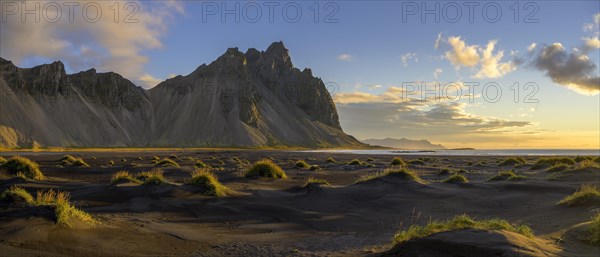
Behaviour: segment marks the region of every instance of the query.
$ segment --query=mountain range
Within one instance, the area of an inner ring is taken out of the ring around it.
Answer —
[[[400,149],[421,150],[442,150],[447,148],[439,144],[433,144],[427,140],[414,140],[403,138],[399,139],[393,138],[388,138],[381,139],[371,139],[361,140],[361,142],[372,145],[375,145]]]
[[[0,58],[0,146],[5,147],[261,147],[300,147],[317,148],[340,147],[356,148],[367,146],[342,131],[335,105],[322,80],[313,76],[311,69],[300,70],[293,66],[289,53],[282,42],[274,42],[264,52],[251,48],[244,53],[235,48],[230,48],[219,58],[208,65],[202,64],[190,74],[171,78],[146,91],[115,72],[100,73],[93,69],[73,74],[66,74],[64,65],[59,61],[30,68],[19,68],[10,61]]]

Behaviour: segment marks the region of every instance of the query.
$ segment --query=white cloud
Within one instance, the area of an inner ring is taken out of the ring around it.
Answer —
[[[438,79],[438,77],[443,71],[442,69],[438,68],[436,68],[433,73],[433,75],[434,79]]]
[[[527,49],[528,49],[529,53],[530,52],[536,49],[537,45],[534,41],[533,43],[530,44]]]
[[[502,51],[498,51],[497,54],[493,54],[494,48],[497,42],[498,41],[493,40],[489,41],[485,49],[480,51],[482,55],[480,63],[480,69],[478,73],[473,77],[478,78],[498,78],[503,76],[508,73],[513,71],[516,69],[516,65],[512,62],[499,62],[503,58],[504,52]]]
[[[349,62],[353,60],[353,56],[352,56],[349,54],[341,54],[338,56],[338,60],[342,61]]]
[[[477,51],[477,46],[473,45],[469,46],[459,37],[452,36],[448,38],[448,42],[452,48],[452,50],[445,53],[445,56],[451,63],[457,67],[463,66],[470,67],[476,66],[478,64],[480,57]]]
[[[155,86],[159,84],[163,80],[153,77],[152,75],[148,74],[144,74],[138,79],[141,81],[150,88]]]
[[[418,61],[418,58],[416,57],[416,53],[409,53],[411,52],[404,54],[401,57],[402,62],[405,67],[408,66],[408,62],[412,59],[415,59],[413,60]]]
[[[440,43],[442,40],[442,33],[440,32],[437,36],[436,41],[435,39],[434,49],[436,49],[436,51],[439,47]]]
[[[585,47],[589,49],[596,49],[600,48],[600,39],[597,37],[585,37],[581,39],[584,40],[585,44]]]
[[[370,90],[374,90],[377,89],[382,88],[382,85],[376,84],[377,85],[372,85],[368,86],[369,91]]]
[[[79,0],[79,5],[74,7],[74,22],[70,22],[66,14],[57,23],[50,23],[43,20],[38,24],[33,20],[21,23],[19,15],[7,15],[7,22],[0,23],[2,34],[0,41],[2,48],[0,55],[15,62],[17,65],[29,58],[42,57],[61,60],[69,67],[76,71],[83,70],[93,67],[102,72],[113,71],[146,87],[150,86],[143,78],[147,78],[144,67],[149,58],[142,52],[151,49],[159,49],[163,46],[161,41],[168,29],[168,24],[175,14],[183,12],[182,2],[172,1],[147,2],[143,1],[128,1],[140,7],[133,17],[137,22],[126,23],[122,21],[126,16],[117,17],[120,22],[114,22],[114,15],[102,15],[97,22],[91,23],[83,19],[82,8],[87,1]],[[96,1],[103,12],[107,13],[115,1]],[[122,9],[126,2],[119,2]],[[32,8],[34,3],[30,2],[26,3]]]

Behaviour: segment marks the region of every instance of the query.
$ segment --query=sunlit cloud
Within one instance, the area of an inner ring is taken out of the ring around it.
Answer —
[[[550,77],[554,82],[568,87],[579,93],[589,95],[595,95],[600,93],[600,78],[597,73],[597,66],[592,62],[588,56],[578,51],[571,51],[569,54],[561,43],[554,43],[546,46],[539,49],[532,61],[532,66],[539,70],[546,72],[546,76]]]
[[[479,61],[480,57],[476,45],[467,45],[460,37],[450,36],[447,41],[453,49],[445,53],[445,57],[454,65],[457,67],[463,66],[468,67],[472,67],[477,65]]]
[[[7,15],[7,22],[1,22],[2,35],[0,42],[2,46],[0,54],[4,58],[12,60],[18,65],[30,58],[41,57],[62,61],[74,71],[85,70],[93,67],[102,72],[114,71],[142,86],[149,87],[154,81],[148,79],[148,75],[144,67],[149,60],[143,51],[163,48],[162,40],[174,15],[184,12],[183,3],[176,1],[162,1],[149,3],[144,1],[127,1],[136,5],[139,9],[129,22],[115,22],[115,15],[105,15],[99,16],[98,21],[94,23],[84,20],[81,8],[87,1],[71,1],[71,4],[79,3],[74,7],[73,22],[66,18],[62,19],[55,23],[45,22],[21,22],[19,15]],[[116,1],[99,1],[95,2],[102,10],[109,10]],[[23,2],[27,5],[36,4],[31,1],[16,1],[17,5]],[[116,19],[126,19],[124,14]],[[118,2],[123,6],[126,2]],[[53,12],[51,7],[47,12]]]

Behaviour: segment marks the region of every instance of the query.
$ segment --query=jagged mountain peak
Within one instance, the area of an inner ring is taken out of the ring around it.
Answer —
[[[35,141],[44,146],[79,146],[83,147],[102,146],[155,146],[159,147],[246,146],[363,147],[362,143],[342,131],[334,102],[321,79],[313,77],[310,69],[301,70],[293,68],[289,54],[282,42],[275,42],[262,52],[250,47],[244,54],[237,48],[230,48],[222,55],[208,65],[202,64],[189,75],[172,77],[149,90],[144,90],[115,72],[98,73],[94,68],[71,75],[64,75],[64,66],[57,62],[26,69],[1,64],[0,86],[19,89],[19,94],[30,94],[48,87],[54,98],[39,97],[26,104],[21,104],[16,96],[0,104],[2,110],[18,110],[0,114],[0,125],[10,128],[15,134],[7,137],[0,136],[0,145],[12,147]],[[20,117],[18,113],[35,113],[35,116]],[[14,141],[17,135],[25,140]],[[27,111],[33,108],[36,112]]]

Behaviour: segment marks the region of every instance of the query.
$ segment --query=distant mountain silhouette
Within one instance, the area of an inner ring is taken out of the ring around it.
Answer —
[[[371,139],[361,140],[362,142],[367,144],[395,148],[401,149],[422,150],[442,150],[447,148],[439,144],[433,144],[427,140],[412,140],[404,138],[398,139],[388,137],[383,139]]]

